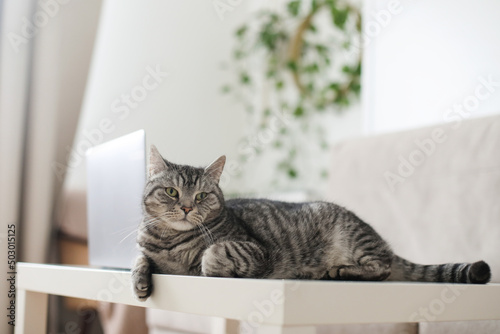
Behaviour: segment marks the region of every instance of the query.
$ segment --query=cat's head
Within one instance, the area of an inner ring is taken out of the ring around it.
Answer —
[[[148,181],[145,189],[143,201],[143,208],[146,214],[147,221],[154,221],[154,224],[163,224],[167,227],[180,231],[184,231],[192,229],[219,216],[224,209],[224,200],[222,192],[218,185],[226,159],[223,155],[205,168],[200,168],[184,165],[175,164],[165,160],[153,144],[150,153],[150,164],[148,168]]]

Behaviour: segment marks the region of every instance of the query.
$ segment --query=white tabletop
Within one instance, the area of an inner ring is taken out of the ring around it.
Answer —
[[[234,319],[279,326],[298,326],[343,323],[382,323],[500,319],[500,284],[476,285],[427,283],[320,281],[211,278],[167,275],[153,275],[154,292],[146,302],[139,302],[133,296],[130,284],[130,271],[99,269],[89,267],[19,263],[17,268],[18,274],[18,289],[43,293],[112,302],[167,310]]]

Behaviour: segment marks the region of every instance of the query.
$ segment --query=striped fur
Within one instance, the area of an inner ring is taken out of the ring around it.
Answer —
[[[393,259],[391,274],[388,280],[401,281],[413,281],[436,282],[467,283],[487,283],[491,277],[490,269],[487,263],[480,261],[471,264],[465,263],[452,263],[437,265],[421,265],[413,263],[395,255]]]
[[[148,182],[145,188],[143,201],[144,219],[140,226],[137,241],[141,253],[133,269],[134,294],[141,300],[147,299],[152,292],[151,273],[229,277],[297,279],[370,280],[394,280],[440,282],[485,283],[491,278],[488,265],[482,261],[471,264],[418,265],[396,256],[386,242],[367,224],[350,211],[336,204],[324,202],[289,203],[258,199],[239,199],[225,201],[218,184],[226,158],[221,157],[205,169],[174,164],[164,160],[153,145],[151,152],[151,163]],[[169,196],[165,190],[170,187],[176,190],[178,196]],[[207,196],[200,200],[196,196],[202,192]]]

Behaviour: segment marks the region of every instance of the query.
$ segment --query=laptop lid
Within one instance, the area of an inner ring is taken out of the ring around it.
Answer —
[[[114,268],[131,268],[138,253],[136,242],[137,229],[142,217],[141,202],[146,179],[145,130],[140,130],[92,148],[87,151],[87,199],[89,261],[90,265]]]

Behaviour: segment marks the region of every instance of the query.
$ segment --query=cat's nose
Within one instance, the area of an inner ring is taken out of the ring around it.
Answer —
[[[182,206],[181,209],[182,210],[186,213],[184,214],[187,214],[194,209],[191,207]]]

